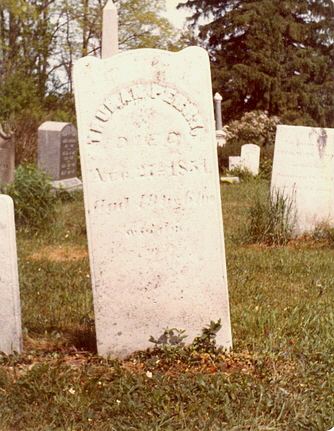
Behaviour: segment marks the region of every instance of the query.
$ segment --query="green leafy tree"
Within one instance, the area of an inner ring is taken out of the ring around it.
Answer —
[[[182,7],[192,8],[194,12],[192,18],[193,25],[199,22],[200,18],[206,17],[208,23],[200,27],[199,37],[204,40],[212,61],[213,88],[223,96],[222,110],[225,122],[241,117],[244,112],[255,110],[267,111],[270,115],[278,115],[286,122],[330,127],[334,126],[334,4],[332,0],[188,0]]]
[[[73,97],[72,71],[74,61],[83,56],[90,55],[100,56],[102,23],[102,12],[107,0],[0,0],[0,123],[6,123],[4,128],[14,130],[16,138],[16,160],[18,164],[24,161],[33,161],[36,152],[37,128],[45,120],[63,121],[75,121]],[[119,30],[120,50],[146,47],[166,49],[177,49],[177,33],[168,20],[162,17],[164,6],[164,0],[115,0],[119,15]]]
[[[74,61],[83,56],[92,55],[100,57],[101,53],[102,25],[103,8],[108,0],[57,0],[62,2],[62,6],[59,10],[61,15],[62,26],[59,32],[59,38],[58,42],[59,52],[58,56],[59,60],[58,68],[65,72],[66,77],[63,81],[63,86],[72,93],[72,70]],[[179,50],[183,44],[179,42],[179,33],[163,15],[165,4],[165,0],[114,0],[115,5],[118,11],[118,27],[119,49],[121,51],[138,48],[151,48],[171,50]]]

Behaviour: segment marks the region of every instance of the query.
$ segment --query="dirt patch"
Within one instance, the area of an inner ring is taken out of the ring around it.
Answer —
[[[34,260],[41,260],[45,259],[51,261],[56,262],[75,261],[87,258],[88,257],[88,253],[87,249],[83,249],[78,247],[72,246],[47,246],[37,252],[35,252],[29,256],[29,259]]]

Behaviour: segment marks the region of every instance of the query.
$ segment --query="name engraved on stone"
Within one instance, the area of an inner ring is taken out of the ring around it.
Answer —
[[[127,89],[123,89],[116,94],[111,95],[104,101],[103,105],[98,108],[93,121],[90,127],[90,133],[88,139],[88,143],[93,144],[98,144],[101,140],[101,136],[104,130],[104,123],[107,123],[115,112],[123,109],[133,103],[143,102],[149,99],[159,100],[171,106],[181,113],[187,122],[191,131],[191,135],[195,137],[205,128],[199,112],[195,105],[176,89],[167,87],[157,84],[148,83],[146,84],[140,84],[131,86]],[[178,132],[170,132],[167,137],[154,137],[153,134],[143,140],[149,145],[153,145],[159,142],[162,146],[164,142],[171,143],[179,142],[180,138]],[[123,146],[128,140],[124,137],[119,137],[119,143]]]

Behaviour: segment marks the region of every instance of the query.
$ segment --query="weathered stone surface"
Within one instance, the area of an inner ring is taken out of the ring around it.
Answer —
[[[260,159],[260,147],[256,145],[252,144],[246,144],[241,147],[241,164],[243,168],[245,168],[254,175],[258,175],[259,171]]]
[[[292,201],[297,212],[297,221],[296,230],[297,234],[313,230],[318,224],[325,223],[333,224],[334,210],[333,206],[334,190],[334,129],[313,128],[309,127],[279,125],[277,128],[271,186],[272,192],[278,191]]]
[[[217,154],[208,55],[203,49],[192,47],[178,53],[146,49],[126,52],[104,60],[88,57],[78,60],[74,69],[79,138],[83,179],[98,347],[99,354],[122,356],[151,345],[148,341],[151,335],[159,338],[165,327],[185,329],[189,342],[212,320],[216,321],[221,318],[223,326],[217,337],[217,342],[227,348],[231,347],[231,336]]]
[[[13,133],[9,134],[5,134],[0,124],[0,183],[10,184],[14,181],[15,169],[15,150],[14,137]]]
[[[229,156],[229,170],[238,169],[238,168],[242,168],[241,159],[241,157],[239,156]]]
[[[77,133],[76,127],[69,123],[46,121],[38,129],[38,169],[44,171],[53,179],[53,186],[57,188],[61,186],[69,190],[83,187],[81,181],[76,177],[77,167],[77,156],[78,152]]]
[[[16,247],[15,230],[13,201],[8,195],[0,195],[0,293],[0,351],[9,354],[16,352],[20,353],[22,348],[21,312],[20,307],[20,302]]]

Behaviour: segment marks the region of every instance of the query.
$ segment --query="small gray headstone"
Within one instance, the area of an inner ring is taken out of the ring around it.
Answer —
[[[13,201],[8,195],[0,195],[0,351],[6,354],[11,354],[15,352],[20,353],[22,349],[22,340],[21,317],[19,287],[17,261],[15,229]]]
[[[39,170],[44,171],[52,178],[54,188],[62,187],[68,190],[72,190],[82,188],[82,182],[76,177],[77,167],[78,144],[77,135],[77,131],[75,126],[69,123],[46,121],[38,128],[38,166]]]
[[[78,61],[74,68],[76,99],[90,258],[93,287],[98,350],[99,354],[124,356],[136,350],[145,349],[150,346],[149,339],[151,335],[158,337],[166,327],[186,330],[190,342],[211,321],[221,319],[222,328],[217,335],[217,343],[229,349],[231,345],[231,335],[220,192],[209,61],[207,53],[202,48],[192,47],[178,53],[147,49],[130,51],[102,60],[92,57],[86,57]]]
[[[7,134],[3,132],[1,125],[0,126],[0,184],[9,184],[14,181],[15,165],[15,155],[14,134]]]

